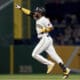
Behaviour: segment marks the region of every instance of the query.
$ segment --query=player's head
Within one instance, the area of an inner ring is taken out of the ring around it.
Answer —
[[[45,8],[41,7],[36,7],[36,9],[34,11],[34,16],[33,14],[34,19],[38,19],[43,16],[45,15],[45,10],[46,12]]]
[[[35,12],[37,12],[41,14],[41,15],[45,15],[45,11],[46,11],[44,7],[36,7]]]

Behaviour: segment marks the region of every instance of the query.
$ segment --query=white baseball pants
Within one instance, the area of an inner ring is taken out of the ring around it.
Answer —
[[[50,57],[58,63],[63,63],[63,61],[62,60],[56,52],[54,47],[53,46],[53,41],[51,37],[49,36],[45,36],[41,38],[39,42],[35,48],[32,53],[32,57],[36,59],[38,61],[44,64],[48,65],[52,64],[52,62],[46,58],[45,58],[41,55],[40,55],[43,51],[47,52]]]

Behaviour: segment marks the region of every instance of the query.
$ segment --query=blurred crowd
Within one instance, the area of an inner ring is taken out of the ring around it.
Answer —
[[[54,44],[63,45],[80,45],[80,26],[79,17],[77,15],[73,14],[66,14],[63,20],[61,21],[56,20],[58,19],[53,20],[52,22],[55,28],[54,33]]]

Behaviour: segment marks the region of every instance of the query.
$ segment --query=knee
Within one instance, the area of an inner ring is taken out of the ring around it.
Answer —
[[[60,63],[64,64],[63,60],[62,59],[57,62]]]
[[[34,53],[32,53],[32,57],[35,58],[36,58],[36,54]]]

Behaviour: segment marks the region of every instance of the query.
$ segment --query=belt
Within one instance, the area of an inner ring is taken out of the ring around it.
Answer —
[[[46,37],[50,37],[49,33],[47,36],[46,34]],[[40,39],[44,38],[42,37],[38,38]]]

